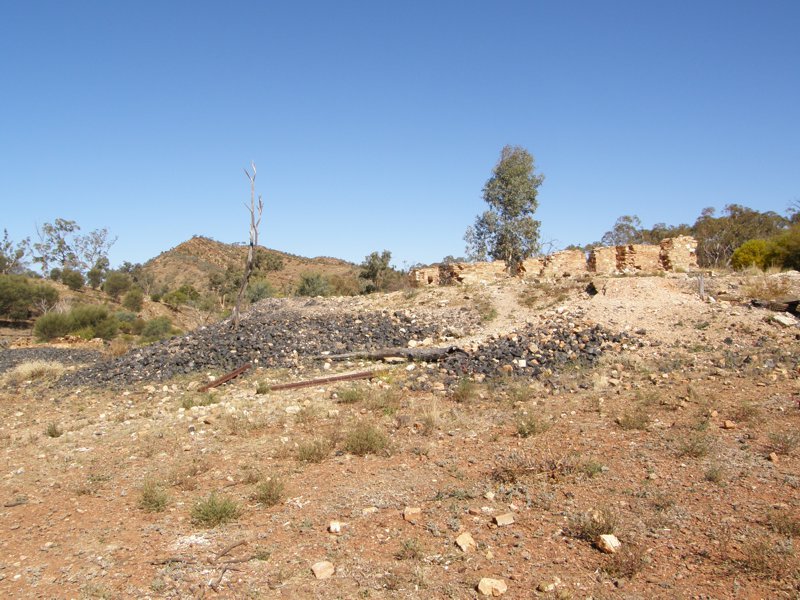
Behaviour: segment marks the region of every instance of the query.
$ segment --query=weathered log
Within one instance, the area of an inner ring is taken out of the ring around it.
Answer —
[[[444,348],[413,348],[401,347],[380,349],[371,351],[359,351],[340,354],[316,356],[316,360],[330,360],[337,361],[359,359],[377,360],[396,357],[427,362],[435,362],[451,354],[464,351],[457,347],[452,346]]]
[[[794,315],[799,316],[798,309],[800,305],[800,299],[785,300],[779,301],[769,300],[753,299],[750,304],[755,307],[764,308],[777,312],[787,312]]]

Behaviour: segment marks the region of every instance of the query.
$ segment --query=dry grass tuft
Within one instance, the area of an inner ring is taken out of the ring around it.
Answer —
[[[282,500],[285,489],[285,485],[282,479],[274,475],[269,477],[258,485],[255,490],[253,497],[254,500],[267,507],[275,506]]]
[[[219,496],[212,492],[208,497],[198,500],[192,508],[191,513],[192,522],[196,524],[212,527],[235,520],[240,515],[240,510],[237,504],[232,500],[223,496]]]
[[[6,373],[4,377],[6,385],[19,385],[31,381],[47,381],[51,382],[57,380],[64,373],[65,368],[61,363],[50,361],[30,361],[18,365]]]
[[[360,423],[355,426],[347,435],[344,442],[344,448],[346,452],[358,456],[364,456],[368,454],[376,454],[388,447],[388,440],[384,434],[374,426],[366,423]]]

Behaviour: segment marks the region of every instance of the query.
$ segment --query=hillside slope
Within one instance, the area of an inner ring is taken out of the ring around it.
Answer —
[[[195,236],[145,263],[144,271],[153,275],[158,285],[164,284],[171,290],[186,284],[192,285],[200,291],[209,291],[209,278],[212,274],[225,272],[226,268],[243,269],[248,246],[222,243],[205,237]],[[327,257],[307,258],[264,248],[267,252],[281,258],[284,268],[269,273],[267,278],[277,291],[288,292],[295,289],[304,275],[316,273],[329,277],[353,278],[358,276],[358,266],[339,259]]]

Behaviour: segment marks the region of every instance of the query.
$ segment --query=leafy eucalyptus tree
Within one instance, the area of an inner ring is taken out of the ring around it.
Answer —
[[[483,197],[490,208],[477,217],[474,225],[466,231],[467,252],[472,260],[484,260],[489,257],[495,260],[504,260],[510,272],[517,273],[521,263],[539,250],[539,234],[540,222],[532,218],[538,206],[538,189],[544,180],[544,176],[535,172],[534,157],[525,149],[518,146],[505,146],[491,176],[483,188]]]

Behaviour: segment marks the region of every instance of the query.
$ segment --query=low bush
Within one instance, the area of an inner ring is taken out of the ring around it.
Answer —
[[[147,343],[165,339],[170,336],[172,328],[171,322],[168,317],[163,316],[161,317],[157,317],[144,323],[141,330],[141,335],[142,341]]]
[[[137,312],[141,311],[143,305],[144,295],[142,291],[138,288],[133,288],[124,295],[122,302],[123,306],[130,311]]]
[[[56,289],[49,285],[42,283],[31,283],[26,277],[19,275],[0,275],[0,317],[8,318],[14,320],[24,320],[40,314],[55,305],[58,300],[58,293]]]
[[[213,492],[206,498],[198,500],[192,508],[191,513],[192,523],[211,527],[235,520],[240,515],[240,510],[237,504],[232,500],[226,497],[218,496]]]

